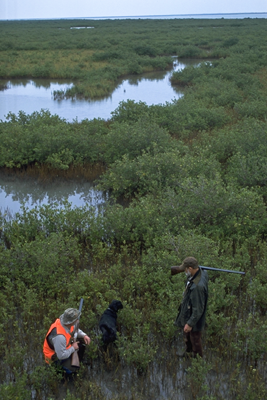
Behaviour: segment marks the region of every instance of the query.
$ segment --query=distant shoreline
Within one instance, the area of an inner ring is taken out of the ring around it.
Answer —
[[[203,16],[210,18],[216,18],[214,17],[222,18],[222,16],[241,16],[246,15],[247,17],[250,15],[264,15],[264,18],[267,18],[267,12],[252,12],[250,13],[214,13],[204,14],[206,13],[200,14],[179,14],[157,15],[149,15],[127,16],[115,16],[97,17],[93,17],[77,18],[80,19],[133,19],[138,19],[136,18],[145,19],[156,19],[185,18],[185,19],[192,18],[203,18]],[[71,18],[67,18],[65,19],[69,19]],[[238,17],[241,18],[243,17]]]
[[[120,20],[127,19],[217,19],[221,18],[228,19],[234,19],[257,18],[267,18],[267,12],[258,12],[244,13],[221,13],[199,14],[184,14],[162,15],[148,15],[126,16],[106,16],[102,17],[98,16],[92,17],[78,17],[56,18],[40,18],[18,19],[0,19],[0,21],[16,21],[39,20],[105,20],[112,19],[112,20],[116,19]]]

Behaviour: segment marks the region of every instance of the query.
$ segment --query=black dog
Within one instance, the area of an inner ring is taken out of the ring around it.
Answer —
[[[109,306],[104,312],[101,317],[99,324],[99,327],[102,332],[102,340],[105,345],[115,341],[116,339],[117,328],[116,324],[117,320],[117,312],[124,307],[123,306],[120,300],[113,300],[109,305]]]

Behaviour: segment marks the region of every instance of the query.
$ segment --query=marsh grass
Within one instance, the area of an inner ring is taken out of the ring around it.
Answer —
[[[0,40],[3,53],[1,70],[20,52],[48,52],[65,51],[75,69],[79,93],[83,94],[83,82],[90,78],[94,81],[90,88],[112,85],[119,75],[130,70],[137,74],[144,68],[158,68],[165,55],[176,55],[182,49],[194,56],[208,50],[214,61],[176,73],[174,80],[182,82],[188,87],[182,99],[165,105],[149,106],[141,102],[122,102],[109,121],[97,120],[68,123],[44,110],[29,115],[25,113],[9,114],[7,122],[0,124],[0,165],[8,173],[37,176],[44,181],[59,176],[65,179],[97,179],[101,173],[101,187],[112,192],[112,201],[107,203],[101,213],[88,206],[74,208],[67,202],[60,209],[56,204],[28,209],[23,206],[20,213],[11,218],[3,212],[0,216],[0,329],[0,342],[3,352],[0,358],[0,398],[6,400],[17,398],[28,399],[153,399],[193,399],[262,400],[267,398],[267,377],[266,373],[267,341],[266,331],[267,289],[266,262],[267,258],[266,165],[267,144],[266,109],[266,69],[267,61],[265,44],[258,39],[266,36],[266,21],[256,20],[178,20],[162,21],[94,21],[95,29],[71,30],[75,21],[40,21],[0,22],[6,31]],[[189,254],[194,256],[204,265],[247,272],[243,277],[233,274],[209,273],[209,299],[204,340],[204,360],[183,360],[179,334],[173,324],[184,288],[184,280],[182,276],[170,277],[170,266],[179,263]],[[86,363],[72,382],[61,381],[53,370],[44,365],[42,354],[43,340],[50,325],[66,308],[78,306],[81,296],[85,301],[80,326],[92,337],[92,344],[87,350]],[[98,323],[101,315],[113,299],[120,299],[124,306],[118,317],[119,338],[116,347],[103,354]],[[93,62],[107,64],[84,77],[87,49]],[[126,206],[117,201],[122,197],[129,197]],[[43,57],[42,68],[50,68]],[[26,63],[21,71],[27,73]]]
[[[4,400],[23,394],[25,400],[46,398],[61,399],[74,396],[78,399],[131,398],[176,399],[178,393],[180,399],[211,398],[232,400],[238,398],[264,399],[266,395],[266,348],[264,316],[249,314],[255,301],[255,291],[246,277],[241,280],[229,275],[224,278],[214,273],[210,275],[210,295],[208,313],[208,323],[204,337],[204,359],[182,359],[183,347],[182,338],[173,325],[177,308],[177,295],[182,293],[183,279],[170,278],[168,266],[175,262],[177,255],[171,251],[170,240],[155,238],[157,245],[140,254],[137,246],[123,244],[124,240],[106,243],[102,240],[109,235],[108,223],[109,216],[96,215],[88,209],[71,209],[67,204],[63,210],[45,206],[33,211],[25,211],[10,222],[2,218],[3,240],[9,240],[9,247],[1,246],[1,303],[4,311],[1,318],[3,355],[0,361],[1,380],[5,383],[0,386],[0,393]],[[75,304],[81,296],[85,299],[81,327],[91,335],[92,345],[87,348],[84,365],[72,382],[64,381],[51,369],[43,364],[41,349],[47,326],[70,305]],[[107,353],[102,351],[98,320],[112,298],[123,298],[124,308],[118,315],[119,340],[116,346],[109,346]],[[225,250],[224,256],[218,255],[215,244],[206,238],[188,233],[176,240],[175,245],[183,255],[194,248],[196,253],[205,253],[207,264],[216,257],[216,265],[231,258],[232,249]],[[243,246],[242,252],[236,254],[235,261],[249,274],[250,265]],[[115,231],[121,223],[115,214],[116,222],[110,226]],[[261,254],[257,250],[258,257],[264,257],[264,245]],[[123,217],[124,223],[129,224],[126,213]],[[117,205],[108,212],[113,213]]]
[[[92,60],[93,50],[82,50],[77,49],[72,51],[56,50],[43,50],[29,51],[21,50],[18,52],[9,52],[7,51],[1,52],[1,59],[0,68],[5,65],[4,60],[8,58],[7,71],[5,78],[12,78],[23,77],[20,73],[20,68],[23,72],[27,69],[28,73],[27,77],[32,77],[61,78],[73,78],[77,70],[82,71],[88,71],[105,67],[106,62],[96,62]],[[45,71],[47,71],[47,75],[44,76]]]
[[[185,362],[182,357],[177,357],[176,346],[170,346],[162,343],[160,352],[156,358],[141,375],[134,366],[128,365],[116,355],[116,350],[108,351],[105,355],[101,355],[88,365],[83,364],[77,375],[70,381],[47,366],[35,367],[34,372],[29,373],[28,379],[23,381],[14,374],[13,392],[8,385],[3,399],[9,399],[8,394],[15,394],[24,393],[25,398],[43,399],[48,398],[61,400],[66,398],[87,399],[108,400],[122,399],[134,399],[143,400],[148,398],[157,399],[176,400],[178,395],[180,400],[203,399],[240,399],[263,400],[266,395],[266,388],[265,363],[258,370],[250,366],[246,367],[242,364],[242,360],[234,360],[230,361],[228,357],[226,359],[215,353],[208,355],[203,359],[193,359]],[[32,358],[31,363],[37,363],[36,359]],[[33,397],[29,395],[30,389]]]
[[[66,96],[80,96],[94,98],[112,93],[117,79],[126,74],[139,74],[146,71],[168,69],[172,63],[170,56],[177,55],[181,58],[210,59],[216,59],[229,56],[235,52],[239,53],[257,37],[264,34],[262,30],[264,21],[251,19],[235,22],[215,20],[202,20],[198,21],[180,20],[165,20],[89,21],[76,20],[46,21],[1,21],[2,33],[0,43],[0,77],[5,79],[15,77],[72,79],[75,84],[75,89]],[[86,28],[90,22],[95,29],[70,29],[81,24]],[[85,86],[83,91],[80,86]]]

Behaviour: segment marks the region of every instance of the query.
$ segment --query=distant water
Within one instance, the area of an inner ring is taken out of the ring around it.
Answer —
[[[223,19],[221,18],[228,19],[234,19],[257,18],[267,18],[267,12],[262,12],[256,13],[230,13],[208,14],[187,14],[181,15],[177,14],[173,15],[157,15],[135,16],[118,16],[102,17],[74,18],[77,19],[101,20],[104,19]]]
[[[68,20],[104,20],[109,19],[113,20],[120,19],[118,20],[127,19],[230,19],[261,18],[267,18],[267,12],[252,12],[250,13],[226,13],[204,14],[185,14],[163,15],[148,15],[126,16],[108,16],[102,17],[98,16],[92,17],[81,17],[61,18],[59,19]],[[55,20],[60,18],[32,18],[31,20]],[[2,20],[0,17],[0,21]]]

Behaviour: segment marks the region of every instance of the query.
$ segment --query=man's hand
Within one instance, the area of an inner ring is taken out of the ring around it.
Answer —
[[[89,345],[91,340],[90,340],[89,336],[85,335],[83,338],[86,345]]]
[[[75,342],[71,345],[73,346],[75,350],[78,350],[79,348],[79,341]]]
[[[184,327],[184,332],[187,333],[191,331],[192,330],[192,326],[191,328],[187,323]]]

